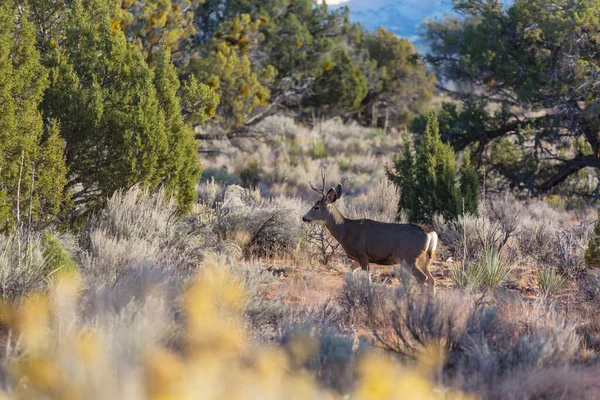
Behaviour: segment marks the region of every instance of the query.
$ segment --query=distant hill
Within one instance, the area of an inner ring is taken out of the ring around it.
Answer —
[[[418,35],[420,26],[423,18],[428,17],[429,18],[442,15],[452,11],[452,0],[350,0],[346,1],[340,0],[333,0],[333,2],[327,1],[332,7],[347,6],[350,8],[350,17],[351,21],[360,23],[368,30],[373,31],[381,27],[393,32],[402,37],[408,38],[419,47],[422,47]]]

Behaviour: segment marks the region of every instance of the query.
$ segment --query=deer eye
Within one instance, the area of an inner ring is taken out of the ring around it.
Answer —
[[[319,210],[319,206],[315,206],[314,209],[315,210]]]

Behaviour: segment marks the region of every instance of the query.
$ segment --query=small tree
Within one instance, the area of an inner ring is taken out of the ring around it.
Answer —
[[[463,197],[465,204],[465,209],[470,212],[476,211],[478,194],[477,185],[477,175],[467,158],[461,168],[460,188],[457,184],[457,171],[454,152],[449,145],[441,141],[438,122],[434,113],[430,112],[427,118],[427,126],[419,144],[414,159],[407,140],[402,154],[394,161],[394,171],[388,171],[388,178],[401,189],[401,195],[398,206],[398,216],[403,211],[407,211],[410,222],[432,224],[435,212],[443,215],[446,220],[453,220],[459,215]]]

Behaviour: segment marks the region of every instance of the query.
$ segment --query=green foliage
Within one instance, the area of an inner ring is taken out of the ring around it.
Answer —
[[[325,146],[325,143],[321,140],[313,143],[313,144],[309,151],[310,156],[314,159],[321,159],[326,158],[330,155],[329,154]]]
[[[586,265],[590,268],[600,268],[600,223],[596,222],[594,229],[593,234],[588,243],[588,247],[585,253],[585,261]]]
[[[314,94],[307,101],[307,105],[335,112],[339,112],[345,110],[354,110],[358,108],[367,94],[367,83],[366,79],[355,66],[346,51],[339,50],[334,53],[332,60],[326,60],[322,68],[322,72],[316,79],[314,85]]]
[[[389,170],[386,172],[389,180],[400,189],[401,194],[398,205],[397,220],[399,220],[403,211],[408,211],[409,220],[413,221],[417,220],[418,206],[419,208],[416,180],[414,159],[407,135],[405,135],[404,140],[403,153],[397,157],[394,163],[395,173]]]
[[[454,82],[459,89],[453,94],[459,105],[445,105],[440,120],[442,134],[459,150],[471,145],[478,157],[476,163],[487,163],[512,187],[538,191],[549,191],[561,184],[568,191],[579,179],[578,172],[590,167],[597,168],[599,164],[595,153],[600,146],[600,138],[597,134],[600,88],[596,83],[600,60],[597,56],[597,40],[586,33],[600,31],[600,0],[585,1],[517,0],[504,7],[495,1],[461,0],[456,2],[460,17],[426,22],[426,38],[431,49],[428,60],[441,79]],[[495,147],[502,141],[502,148],[511,143],[509,157]],[[510,112],[516,107],[529,111],[518,118]],[[595,187],[581,186],[573,189],[590,194]]]
[[[462,202],[461,209],[464,207],[462,211],[473,215],[477,215],[478,211],[479,187],[479,177],[474,167],[470,161],[470,157],[467,152],[464,157],[460,170],[460,194]]]
[[[432,97],[435,83],[435,75],[427,71],[427,67],[418,57],[412,44],[406,39],[401,38],[381,28],[372,34],[367,32],[364,42],[365,47],[370,57],[376,64],[376,69],[373,75],[376,82],[369,84],[369,97],[372,104],[391,110],[405,119],[414,113],[419,113]]]
[[[168,150],[159,162],[163,172],[162,182],[168,194],[174,196],[182,209],[191,207],[196,198],[195,186],[201,174],[200,162],[197,156],[197,145],[192,127],[183,121],[179,98],[177,94],[179,89],[180,83],[170,57],[170,49],[163,47],[156,56],[156,67],[154,73],[154,83],[156,87],[159,106],[165,118],[165,132],[168,145]]]
[[[555,268],[551,267],[538,270],[537,277],[537,282],[542,294],[546,298],[550,298],[557,294],[562,288],[566,282],[565,278],[559,274]]]
[[[251,160],[239,173],[239,177],[242,186],[252,188],[256,187],[260,181],[260,176],[262,172],[259,164],[258,160]]]
[[[451,280],[459,287],[486,287],[491,290],[494,290],[501,286],[507,279],[512,269],[502,260],[500,251],[493,246],[485,246],[483,252],[475,262],[469,263],[463,266],[457,266],[451,269],[450,274]]]
[[[403,153],[395,160],[394,167],[396,173],[389,172],[388,176],[393,183],[401,189],[401,197],[399,203],[398,215],[404,210],[408,211],[409,221],[431,224],[435,213],[439,213],[447,220],[453,220],[459,215],[461,208],[461,194],[457,186],[457,174],[453,150],[449,145],[441,141],[437,119],[434,113],[430,112],[426,129],[418,146],[414,162],[410,147],[406,143]]]
[[[75,271],[79,269],[79,266],[74,262],[66,251],[58,238],[46,229],[43,233],[41,241],[45,263],[46,275],[55,273],[55,272],[60,270],[65,271]]]
[[[189,10],[199,6],[203,0],[122,0],[121,8],[123,9],[121,26],[129,40],[136,44],[149,61],[153,62],[162,44],[167,46],[174,51],[178,50],[187,39],[196,33],[193,15]]]
[[[276,75],[276,70],[270,65],[259,68],[253,66],[247,54],[260,39],[259,28],[262,21],[252,21],[249,15],[243,14],[231,21],[224,22],[208,45],[208,52],[200,58],[193,58],[190,62],[190,69],[199,81],[214,89],[220,97],[220,104],[217,110],[219,116],[226,127],[237,127],[242,126],[257,108],[269,106],[270,91],[268,85]]]
[[[4,230],[16,224],[18,215],[23,222],[31,209],[33,222],[42,222],[52,219],[57,214],[68,197],[64,190],[66,182],[66,170],[63,157],[64,143],[60,137],[58,127],[54,122],[45,127],[38,109],[48,83],[47,72],[40,62],[40,55],[35,46],[35,28],[29,20],[28,8],[24,7],[17,12],[17,4],[6,0],[0,6],[0,230]]]
[[[183,122],[178,96],[179,82],[167,49],[156,53],[156,74],[150,69],[139,50],[127,41],[119,21],[120,9],[109,0],[79,0],[73,2],[66,11],[63,46],[53,46],[46,55],[45,62],[50,71],[50,86],[45,94],[43,108],[46,115],[59,121],[66,144],[67,163],[70,173],[69,186],[75,188],[74,200],[90,209],[100,206],[118,189],[140,184],[153,188],[163,184],[176,196],[181,209],[187,209],[194,200],[193,188],[200,171],[196,155],[196,146],[191,128]]]
[[[181,89],[181,100],[183,117],[186,122],[192,126],[202,126],[215,116],[217,107],[220,100],[218,94],[212,89],[208,85],[198,82],[192,74],[188,80],[184,81]]]

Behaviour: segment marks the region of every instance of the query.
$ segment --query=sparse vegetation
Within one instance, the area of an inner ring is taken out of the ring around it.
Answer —
[[[428,54],[419,54],[409,40],[382,29],[367,33],[345,8],[311,0],[7,0],[0,3],[0,399],[398,399],[600,399],[600,227],[597,210],[600,193],[598,73],[600,0],[577,1],[515,0],[503,5],[496,1],[456,0],[453,12],[463,15],[426,21],[422,30]],[[318,203],[310,184],[323,171],[328,180]],[[351,219],[424,224],[398,227]],[[410,240],[397,242],[394,232],[404,231]],[[393,265],[406,256],[410,265]],[[334,200],[343,216],[331,211]],[[317,223],[327,215],[327,228]]]

